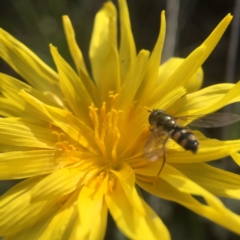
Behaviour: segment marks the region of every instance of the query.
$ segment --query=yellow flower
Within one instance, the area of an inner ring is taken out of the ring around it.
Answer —
[[[103,239],[106,229],[108,209],[121,231],[130,239],[170,239],[170,235],[165,225],[153,210],[138,194],[135,184],[156,196],[176,202],[234,232],[240,234],[240,216],[227,209],[217,196],[240,199],[240,176],[211,166],[205,163],[230,155],[240,165],[240,140],[230,141],[221,141],[207,138],[198,132],[194,131],[200,142],[199,152],[195,155],[169,140],[166,152],[166,163],[160,175],[156,178],[163,159],[151,162],[144,158],[142,153],[144,145],[150,134],[148,127],[148,109],[163,109],[172,116],[203,115],[216,111],[226,105],[240,100],[240,84],[217,84],[195,92],[201,84],[202,73],[200,67],[214,48],[232,19],[230,15],[226,16],[202,45],[196,49],[181,63],[170,60],[164,64],[166,69],[159,67],[165,32],[165,22],[164,11],[161,16],[161,26],[159,36],[151,54],[146,50],[141,50],[137,55],[132,34],[127,6],[125,0],[119,0],[120,16],[120,46],[118,46],[116,9],[112,2],[105,3],[96,16],[89,52],[91,67],[91,74],[87,71],[82,54],[75,40],[74,31],[67,16],[62,17],[70,51],[77,71],[75,72],[60,55],[55,47],[50,45],[50,50],[57,68],[56,72],[44,64],[35,54],[5,31],[0,30],[0,55],[13,69],[27,81],[29,85],[2,73],[0,75],[1,92],[0,99],[0,115],[7,117],[0,119],[0,178],[4,180],[11,179],[25,179],[1,196],[0,235],[10,239]],[[187,90],[192,81],[198,81],[193,89]],[[206,202],[200,202],[193,196],[201,196]]]

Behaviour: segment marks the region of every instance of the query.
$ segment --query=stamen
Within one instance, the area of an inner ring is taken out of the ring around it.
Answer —
[[[58,142],[61,142],[61,137],[65,137],[65,134],[61,132],[62,133],[56,132],[58,131],[53,131],[52,134],[55,134],[57,137],[58,138]]]
[[[69,148],[71,151],[72,152],[76,151],[76,149],[74,145],[71,144],[70,143]]]
[[[89,115],[92,120],[94,128],[95,138],[96,143],[105,160],[105,164],[109,164],[111,160],[114,164],[117,162],[117,147],[121,136],[118,127],[118,122],[119,118],[118,114],[123,111],[118,111],[114,108],[115,102],[115,100],[118,95],[119,94],[113,94],[113,92],[109,92],[109,97],[111,101],[110,107],[110,111],[107,111],[109,108],[106,103],[107,102],[103,102],[103,103],[99,113],[98,110],[93,104],[89,107],[90,111]]]
[[[109,128],[108,124],[110,124],[109,121],[110,121],[111,113],[112,112],[108,113],[107,114],[104,120],[103,121],[102,128],[101,137],[101,141],[105,141],[104,140],[107,128],[108,126]]]
[[[101,113],[101,119],[103,122],[106,115],[106,102],[103,102],[100,113]]]
[[[108,128],[108,134],[111,135],[112,135],[113,130],[112,127],[112,122],[113,112],[111,111],[110,110],[109,115],[108,119],[109,117]]]
[[[94,125],[95,134],[99,135],[98,134],[99,124],[98,117],[96,113],[98,110],[98,108],[93,107],[95,106],[90,106],[89,108],[90,110],[90,114],[88,115],[92,116],[93,121]]]
[[[111,100],[111,104],[110,109],[112,110],[114,108],[116,99],[119,94],[114,94],[110,92],[109,93],[109,97]]]
[[[99,136],[99,122],[97,113],[96,113],[98,109],[93,107],[94,106],[90,106],[89,108],[93,117],[94,126],[95,140],[103,156],[107,159],[106,149],[105,146],[104,141],[101,140]]]
[[[70,150],[69,145],[70,144],[66,141],[61,141],[63,142],[59,142],[55,143],[55,145],[57,148],[61,148],[63,150]]]

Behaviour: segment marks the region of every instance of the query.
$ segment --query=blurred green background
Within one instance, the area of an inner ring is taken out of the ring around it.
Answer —
[[[175,40],[175,47],[168,46],[170,50],[164,53],[164,60],[172,55],[181,57],[185,57],[193,50],[202,43],[214,28],[227,13],[235,13],[235,23],[231,24],[214,51],[203,66],[205,74],[204,86],[224,82],[237,82],[240,78],[240,52],[238,35],[240,31],[239,24],[240,7],[239,0],[211,0],[127,0],[128,3],[134,36],[138,50],[143,49],[152,50],[158,34],[160,12],[165,9],[167,13],[167,27],[172,26],[173,30],[169,36]],[[85,57],[87,64],[88,49],[95,15],[105,1],[101,0],[33,0],[0,0],[0,27],[9,32],[25,44],[51,66],[55,68],[49,52],[49,43],[57,46],[60,52],[68,61],[72,63],[64,36],[61,17],[65,14],[69,15],[76,32],[76,37]],[[201,240],[237,240],[239,237],[180,206],[151,196],[143,192],[143,196],[161,217],[169,229],[173,240],[184,240],[188,239]],[[240,138],[239,123],[224,130],[210,130],[205,133],[209,136],[228,139]],[[110,216],[106,239],[126,239],[116,228]],[[19,78],[15,72],[5,63],[0,59],[0,71]],[[239,169],[231,160],[226,163],[216,163],[231,171],[240,173]],[[222,199],[227,206],[240,214],[239,202]],[[0,186],[1,194],[15,183],[10,181],[4,181]],[[232,110],[240,114],[240,108],[236,105]]]

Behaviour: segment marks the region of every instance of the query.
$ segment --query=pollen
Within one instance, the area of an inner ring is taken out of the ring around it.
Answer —
[[[121,135],[118,127],[119,115],[122,111],[115,109],[115,101],[118,95],[119,94],[114,94],[110,91],[109,96],[110,102],[103,102],[100,109],[96,108],[93,104],[89,107],[90,111],[89,115],[92,121],[93,125],[95,142],[100,152],[105,160],[105,164],[115,165],[118,161],[117,150],[118,145]]]

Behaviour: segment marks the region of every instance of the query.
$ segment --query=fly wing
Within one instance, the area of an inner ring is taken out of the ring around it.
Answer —
[[[229,113],[220,113],[216,112],[218,113],[213,113],[205,116],[193,121],[191,124],[193,126],[205,128],[221,127],[229,125],[234,123],[240,120],[240,116],[239,114]]]
[[[160,133],[153,132],[152,133],[148,139],[144,147],[143,152],[144,157],[150,161],[155,161],[159,159],[159,158],[163,156],[163,151],[161,147],[160,146],[163,142],[161,136],[164,137],[161,135],[158,134]]]

